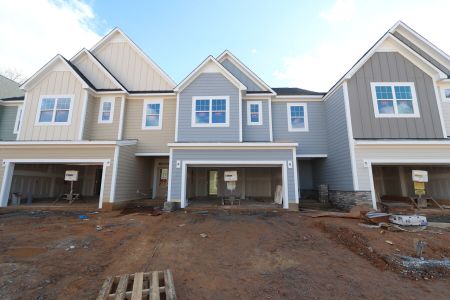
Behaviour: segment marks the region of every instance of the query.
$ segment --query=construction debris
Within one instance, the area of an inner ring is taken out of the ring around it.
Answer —
[[[207,234],[203,233],[202,233],[199,235],[203,238],[207,238],[209,236]]]
[[[425,216],[413,215],[392,215],[388,218],[390,222],[398,225],[409,226],[427,226],[427,220]]]
[[[386,243],[391,245],[395,244],[393,242],[389,240],[385,240]]]
[[[414,247],[416,255],[416,257],[421,258],[422,258],[422,254],[423,250],[426,245],[426,242],[422,240],[416,238],[415,237],[413,241],[414,243]]]

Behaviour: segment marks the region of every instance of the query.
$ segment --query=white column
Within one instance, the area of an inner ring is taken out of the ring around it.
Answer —
[[[12,179],[14,171],[14,168],[15,164],[10,162],[5,162],[4,164],[4,168],[3,173],[4,171],[3,177],[0,194],[0,207],[6,207],[8,203],[10,192]]]

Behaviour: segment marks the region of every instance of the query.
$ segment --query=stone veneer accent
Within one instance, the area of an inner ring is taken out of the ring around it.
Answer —
[[[360,204],[367,204],[371,205],[372,201],[371,196],[371,191],[341,191],[329,190],[329,200],[332,205],[337,208],[343,210],[348,211],[354,206]]]

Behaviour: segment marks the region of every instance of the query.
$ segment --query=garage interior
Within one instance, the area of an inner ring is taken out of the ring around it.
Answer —
[[[187,198],[189,201],[189,205],[195,204],[208,205],[222,205],[223,198],[228,199],[233,198],[238,199],[241,205],[249,205],[253,204],[268,205],[274,204],[275,195],[277,190],[277,186],[282,187],[282,169],[278,166],[245,167],[241,166],[237,167],[205,166],[191,166],[187,168],[187,181],[186,188]],[[234,190],[227,188],[227,183],[224,178],[226,171],[237,171],[237,179]]]
[[[63,199],[62,195],[70,193],[71,187],[71,183],[65,180],[65,172],[68,170],[74,170],[78,171],[78,180],[73,182],[73,194],[80,194],[80,198],[74,201],[71,205],[84,204],[98,206],[101,189],[103,168],[102,164],[35,164],[16,163],[14,169],[11,185],[9,205],[69,205],[68,201]]]

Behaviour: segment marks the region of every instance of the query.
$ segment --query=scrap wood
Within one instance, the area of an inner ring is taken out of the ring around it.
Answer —
[[[430,260],[417,258],[401,255],[395,255],[401,259],[401,263],[404,267],[412,269],[416,269],[437,268],[444,268],[449,270],[450,272],[450,259],[441,259],[443,260],[429,259]]]

